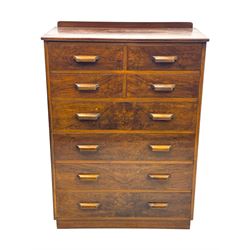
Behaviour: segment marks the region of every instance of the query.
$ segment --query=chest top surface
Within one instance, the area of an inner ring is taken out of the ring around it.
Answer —
[[[73,41],[118,42],[206,42],[210,39],[194,28],[192,23],[184,22],[155,22],[151,23],[121,22],[66,22],[58,22],[58,25],[43,36],[42,39],[48,41]]]

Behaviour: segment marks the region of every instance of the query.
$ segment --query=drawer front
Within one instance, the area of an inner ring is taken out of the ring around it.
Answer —
[[[194,134],[177,134],[173,135],[167,134],[95,134],[90,134],[78,135],[80,134],[70,135],[56,134],[54,137],[54,152],[55,160],[193,160],[194,148]],[[165,148],[158,147],[156,145],[165,146]],[[80,148],[79,146],[86,145],[86,147]]]
[[[51,94],[52,98],[103,98],[122,97],[123,77],[122,75],[104,74],[51,74],[50,80],[51,84]]]
[[[192,184],[192,174],[193,164],[126,164],[122,163],[108,164],[94,164],[86,163],[84,164],[56,164],[56,182],[57,189],[72,190],[72,189],[79,190],[114,190],[121,189],[154,190],[191,190]]]
[[[201,51],[202,47],[201,44],[181,45],[176,45],[168,44],[170,45],[163,44],[165,45],[145,46],[147,45],[132,46],[128,46],[128,69],[131,70],[199,70],[201,62]],[[155,60],[154,57],[158,57]]]
[[[143,193],[123,192],[112,193],[94,192],[84,192],[76,191],[78,192],[57,191],[57,217],[65,219],[75,219],[89,217],[166,217],[173,217],[188,218],[190,217],[191,195],[190,193],[164,193],[156,192],[152,193],[148,192]],[[157,205],[158,202],[158,208],[152,206]]]
[[[53,102],[53,125],[55,129],[65,129],[74,130],[87,129],[91,130],[106,129],[121,129],[144,130],[187,130],[194,131],[196,122],[196,103],[183,103],[179,102],[173,103],[140,103],[142,102],[125,103],[89,102],[67,101]],[[91,114],[99,117],[94,118],[87,118],[83,120],[76,115],[79,114]],[[163,118],[157,116],[157,114],[163,114]]]
[[[177,73],[159,74],[161,73],[155,74],[132,74],[127,75],[127,97],[137,97],[168,98],[197,98],[198,94],[199,72],[191,72],[189,73]]]
[[[48,44],[49,54],[49,60],[50,70],[119,70],[123,69],[123,47],[118,45],[102,44],[92,44],[76,42],[51,42]]]

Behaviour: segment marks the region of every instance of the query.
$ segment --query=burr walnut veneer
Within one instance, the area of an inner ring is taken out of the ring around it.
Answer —
[[[52,167],[54,203],[54,214],[58,228],[105,227],[189,228],[193,215],[200,113],[206,42],[209,40],[193,27],[192,23],[136,23],[58,22],[58,26],[42,37],[45,47]]]

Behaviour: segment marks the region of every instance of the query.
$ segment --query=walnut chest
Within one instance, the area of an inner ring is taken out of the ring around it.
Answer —
[[[206,42],[209,40],[193,27],[192,23],[130,23],[58,22],[58,26],[43,36],[45,48],[52,168],[53,181],[54,213],[58,228],[118,227],[145,228],[189,228],[193,215],[200,113]]]

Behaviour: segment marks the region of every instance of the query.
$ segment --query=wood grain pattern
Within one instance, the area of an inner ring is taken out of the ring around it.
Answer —
[[[55,164],[56,172],[57,189],[61,189],[65,190],[69,189],[74,190],[109,190],[125,189],[150,190],[173,190],[177,191],[180,190],[187,190],[191,191],[192,183],[192,174],[193,164],[180,164],[176,165],[166,164],[112,164],[97,164],[84,163],[80,164]],[[154,179],[149,177],[150,173],[152,175],[169,174],[168,178],[163,180],[159,179]],[[92,179],[79,179],[78,174],[86,174],[86,178],[92,173],[94,181]]]
[[[157,28],[182,28],[180,29],[187,28],[193,28],[193,23],[191,22],[87,22],[77,21],[79,22],[73,21],[59,21],[57,24],[58,27],[91,27],[98,28],[102,27],[111,28],[120,28],[118,29],[125,28],[138,28],[142,29]]]
[[[77,219],[100,217],[162,217],[166,218],[171,217],[183,218],[190,219],[190,209],[191,193],[163,193],[159,192],[149,193],[123,193],[117,192],[107,193],[72,191],[57,191],[57,192],[58,209],[57,207],[57,219],[61,218],[66,219]],[[83,210],[78,207],[80,202],[89,202],[100,203],[99,208],[94,210],[90,209]],[[164,209],[150,209],[147,202],[168,202],[168,207]]]
[[[127,75],[127,97],[138,97],[145,98],[143,97],[168,98],[191,98],[198,97],[198,92],[199,74],[198,72],[194,72],[190,74],[185,73],[165,74],[137,74]],[[152,88],[152,84],[175,84],[174,90],[170,92],[157,92]]]
[[[187,130],[192,131],[195,129],[196,107],[196,103],[162,103],[158,102],[150,103],[140,103],[142,102],[134,103],[127,102],[121,103],[94,102],[72,101],[58,101],[53,103],[53,114],[54,118],[53,123],[55,129],[73,130],[86,129],[92,130],[97,129],[124,129],[135,130],[139,129],[146,130]],[[76,117],[76,113],[99,113],[100,115],[99,119],[95,121],[79,121]],[[150,113],[169,113],[173,114],[173,119],[169,121],[155,121],[150,118]]]
[[[102,219],[84,218],[84,220],[70,220],[58,219],[57,222],[57,228],[61,229],[64,228],[120,228],[158,228],[165,229],[163,228],[176,229],[189,229],[190,227],[190,220],[178,219],[174,218],[174,219],[170,218],[166,219],[167,218],[156,218],[152,219],[144,218],[146,217],[140,219],[136,218],[130,218],[126,217],[125,219],[116,217],[114,221],[109,218]]]
[[[50,124],[52,172],[53,177],[54,213],[58,228],[102,227],[169,228],[189,228],[193,215],[198,143],[199,126],[206,43],[208,39],[193,27],[192,23],[137,23],[59,22],[57,27],[44,36],[45,44],[47,86]]]
[[[119,70],[123,69],[123,47],[119,45],[99,44],[74,43],[61,42],[53,42],[49,43],[48,42],[49,56],[50,70],[101,70],[99,69],[106,70]],[[94,63],[77,63],[74,59],[74,55],[91,55],[98,56],[99,60]]]
[[[160,44],[161,45],[149,46],[144,45],[132,46],[128,46],[128,69],[131,70],[160,70],[158,71],[165,70],[200,70],[201,54],[201,50],[202,46],[199,44],[184,45]],[[178,59],[173,63],[156,63],[152,60],[153,56],[177,56]]]
[[[154,41],[155,42],[193,42],[191,43],[199,42],[199,43],[208,41],[209,39],[196,29],[192,27],[192,23],[112,23],[106,22],[102,23],[94,22],[62,22],[58,22],[60,26],[53,29],[43,36],[42,39],[48,41],[64,41],[109,42],[143,42],[145,43]]]
[[[122,91],[123,77],[122,75],[106,74],[51,74],[51,92],[52,98],[110,98],[115,97],[117,98],[122,97]],[[96,91],[79,91],[75,85],[77,83],[82,84],[80,83],[98,84],[99,86]]]
[[[195,141],[194,160],[193,177],[193,185],[192,190],[193,190],[192,194],[191,211],[191,219],[193,219],[194,209],[195,190],[196,184],[196,177],[197,167],[198,153],[199,135],[200,122],[201,110],[202,99],[203,81],[204,74],[205,62],[206,44],[204,44],[202,50],[201,67],[201,71],[199,85],[199,96],[197,110],[197,118],[196,122],[197,124],[196,128]]]
[[[73,135],[67,134],[64,135],[58,134],[54,136],[54,152],[55,160],[129,160],[156,160],[160,161],[165,160],[193,160],[194,139],[194,135],[190,134],[177,134],[173,135],[169,134],[116,134],[77,134]],[[76,146],[80,144],[99,145],[98,152],[80,152]],[[153,144],[167,144],[171,145],[171,150],[168,152],[152,152],[150,145]]]

